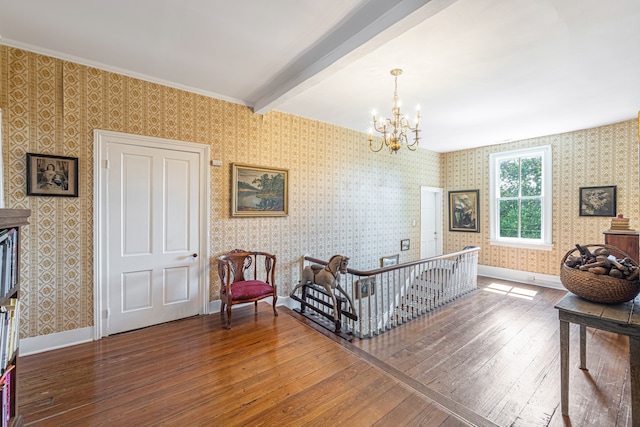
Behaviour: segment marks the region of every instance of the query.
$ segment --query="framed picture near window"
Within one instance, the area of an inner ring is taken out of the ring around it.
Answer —
[[[609,217],[615,217],[617,213],[616,200],[616,194],[617,186],[601,186],[597,187],[579,187],[579,215],[582,216]]]
[[[27,191],[27,195],[34,196],[49,196],[78,197],[78,158],[42,154],[26,153]]]
[[[479,190],[464,190],[462,191],[449,191],[449,231],[472,232],[480,232],[479,223]]]
[[[235,217],[282,216],[288,216],[288,170],[246,165],[232,164],[232,210],[231,215]]]

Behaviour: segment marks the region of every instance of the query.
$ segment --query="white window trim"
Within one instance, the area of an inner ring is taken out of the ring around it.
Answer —
[[[545,250],[553,250],[552,234],[552,150],[550,145],[542,146],[490,154],[490,237],[489,242],[491,245],[530,249]],[[496,166],[498,162],[506,158],[511,158],[517,156],[532,156],[535,155],[542,155],[542,170],[543,180],[542,197],[543,201],[542,222],[542,239],[538,240],[531,239],[501,238],[497,237],[497,231],[499,227],[497,195],[497,183],[499,179],[499,171]]]

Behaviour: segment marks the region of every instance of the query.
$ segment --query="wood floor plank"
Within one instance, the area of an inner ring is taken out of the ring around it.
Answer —
[[[397,425],[401,426],[410,425],[419,425],[421,419],[428,419],[437,426],[438,418],[436,414],[440,414],[440,422],[444,421],[449,415],[440,408],[437,404],[433,403],[425,405],[423,397],[416,393],[412,393],[397,405],[389,410],[377,421],[372,425],[376,427],[385,427],[391,425]]]
[[[571,325],[570,417],[559,414],[559,344],[557,311],[553,307],[565,292],[479,277],[480,289],[372,339],[345,341],[286,308],[279,308],[281,315],[274,318],[270,305],[246,306],[234,310],[232,330],[225,330],[219,314],[195,317],[117,335],[94,342],[20,358],[19,404],[26,426],[104,426],[279,425],[422,426],[457,427],[469,424],[462,419],[484,426],[599,426],[627,427],[631,425],[627,338],[600,331],[588,330],[587,357],[589,372],[578,370],[578,326]],[[485,289],[495,283],[514,290],[500,294]],[[514,294],[536,292],[529,300]]]
[[[480,394],[463,386],[451,391],[450,397],[456,400],[471,402],[468,406],[476,412],[490,415],[494,407],[500,402],[506,390],[511,390],[514,385],[519,384],[533,390],[534,383],[525,383],[526,378],[525,374],[533,362],[541,359],[534,354],[553,338],[557,328],[542,320],[552,309],[546,304],[537,303],[532,305],[517,318],[509,318],[502,321],[509,324],[499,333],[503,338],[487,347],[481,346],[478,350],[474,359],[464,374],[464,378],[461,377],[462,371],[450,376],[451,380],[463,385],[466,380],[471,383],[486,382],[493,385]]]
[[[136,420],[137,408],[145,406],[147,400],[152,399],[157,407],[162,411],[180,401],[175,410],[185,411],[199,404],[205,405],[213,399],[224,408],[228,408],[228,402],[243,401],[261,387],[268,389],[270,379],[275,375],[285,376],[291,370],[287,365],[299,358],[304,356],[306,352],[293,352],[281,355],[282,366],[275,366],[265,359],[272,359],[275,355],[264,355],[252,358],[247,350],[231,361],[215,359],[205,365],[177,374],[168,371],[163,372],[166,379],[168,372],[171,377],[161,382],[147,382],[142,386],[131,387],[117,392],[117,399],[110,398],[112,404],[97,411],[87,407],[85,411],[94,419],[95,412],[105,412],[99,417],[127,421]],[[345,357],[341,357],[335,365],[338,370],[344,365]],[[319,366],[310,366],[310,370],[314,372],[319,370]],[[221,370],[219,364],[224,364],[225,369]],[[150,413],[145,413],[143,417],[149,417]],[[153,416],[162,416],[161,412]],[[313,347],[318,348],[317,344]]]
[[[147,388],[157,391],[167,384],[166,378],[168,373],[177,376],[190,375],[194,363],[198,363],[197,353],[182,345],[178,339],[174,346],[169,345],[160,355],[155,367],[149,365],[149,358],[153,356],[153,351],[141,351],[124,359],[117,357],[112,361],[104,365],[86,366],[82,369],[75,369],[71,371],[68,367],[60,366],[54,367],[61,377],[65,378],[67,383],[67,390],[57,394],[55,398],[56,405],[66,405],[65,399],[72,400],[77,406],[89,401],[100,399],[91,390],[97,385],[83,382],[88,370],[93,370],[95,379],[102,395],[107,397],[113,394],[117,394],[127,396],[127,393]],[[272,336],[262,339],[254,337],[254,340],[238,339],[240,351],[236,354],[226,346],[219,346],[215,353],[210,353],[211,357],[207,361],[205,366],[215,367],[219,363],[226,363],[231,367],[243,363],[248,357],[261,358],[269,347],[265,344],[276,339]],[[285,331],[280,335],[279,346],[273,351],[282,352],[287,351],[289,343],[299,339],[294,332]],[[122,364],[120,368],[113,367],[116,364]],[[25,402],[29,402],[28,395]]]
[[[323,427],[327,425],[352,425],[357,424],[359,420],[366,419],[369,425],[374,422],[384,415],[375,410],[378,406],[381,409],[390,403],[392,406],[399,401],[411,394],[410,390],[402,386],[389,377],[385,376],[379,372],[372,372],[371,377],[375,377],[375,381],[360,384],[350,389],[345,393],[335,400],[335,404],[331,410],[308,423],[309,426],[314,426]],[[372,402],[379,402],[372,406]]]
[[[559,402],[559,347],[557,311],[552,307],[566,292],[501,281],[496,282],[536,293],[535,297],[529,301],[504,295],[476,292],[469,297],[468,310],[457,319],[442,316],[442,324],[438,323],[438,315],[429,319],[429,329],[419,335],[416,328],[423,319],[417,319],[414,325],[415,333],[396,334],[396,330],[391,330],[380,349],[376,340],[354,344],[439,392],[500,425],[545,426],[562,418],[557,409]],[[626,375],[612,366],[619,366],[614,355],[606,375],[611,390],[617,390],[621,400],[609,399],[603,403],[617,413],[619,418],[626,419],[625,411],[630,401]],[[593,402],[598,396],[588,392],[585,397],[578,397],[572,406],[591,401],[591,408],[577,407],[574,425],[609,425],[611,420],[605,415],[612,410]],[[603,345],[599,350],[606,361],[610,359],[609,351],[623,358],[628,357],[628,350]],[[439,335],[432,332],[444,327],[450,330]],[[454,304],[443,307],[442,311],[454,310]],[[575,385],[586,390],[590,384],[582,383]],[[572,356],[577,356],[577,344],[573,344]],[[483,282],[484,287],[495,280],[488,279]],[[572,340],[577,339],[577,332],[572,335]],[[571,377],[572,388],[576,381]]]

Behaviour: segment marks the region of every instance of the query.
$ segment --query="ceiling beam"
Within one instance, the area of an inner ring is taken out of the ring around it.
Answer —
[[[249,98],[255,113],[262,114],[276,108],[287,100],[329,75],[441,11],[458,0],[373,0],[367,2],[344,20],[329,34],[285,68],[268,83],[252,94]]]

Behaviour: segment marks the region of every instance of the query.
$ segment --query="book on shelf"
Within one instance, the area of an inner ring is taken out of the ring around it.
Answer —
[[[9,288],[7,291],[17,285],[18,277],[18,269],[17,265],[18,259],[18,230],[14,228],[10,230],[9,237],[12,241],[11,248],[11,280]]]
[[[0,378],[1,398],[2,407],[0,413],[1,421],[0,426],[7,427],[11,418],[11,383],[13,382],[14,370],[13,372],[14,365],[10,365],[4,373]]]
[[[4,229],[0,231],[0,262],[2,262],[2,267],[0,273],[0,296],[5,297],[10,289],[17,284],[17,230],[14,228],[10,229]]]
[[[0,367],[2,373],[6,372],[17,348],[19,336],[19,302],[16,298],[12,298],[4,305],[0,306]]]

